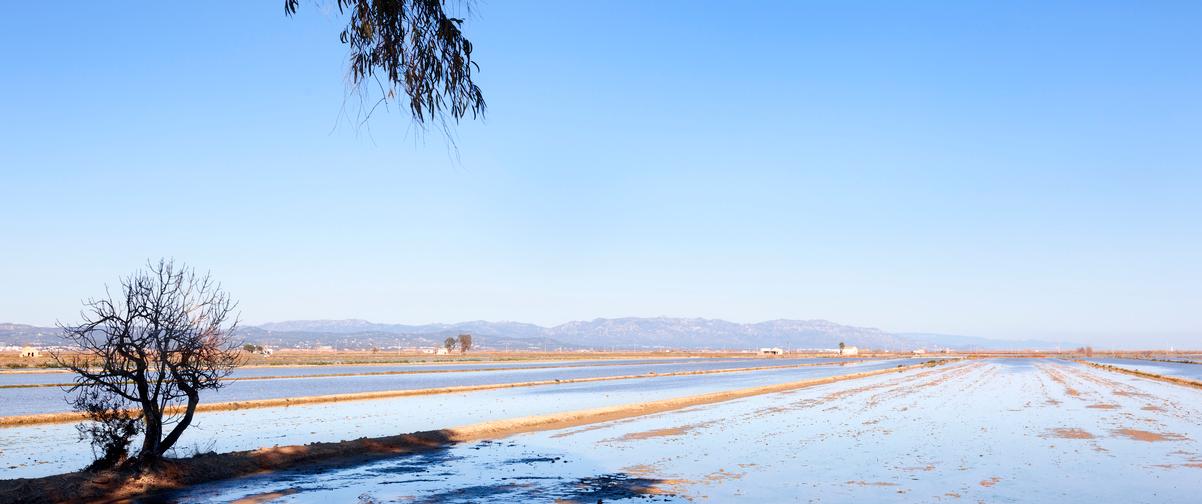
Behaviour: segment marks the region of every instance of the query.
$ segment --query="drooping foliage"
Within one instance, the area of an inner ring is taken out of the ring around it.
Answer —
[[[486,106],[481,90],[474,80],[474,72],[480,68],[473,59],[473,45],[462,33],[463,18],[448,15],[445,2],[441,0],[337,0],[338,11],[349,18],[339,40],[349,47],[349,74],[353,87],[361,91],[378,87],[382,94],[376,105],[397,98],[399,89],[407,98],[412,117],[422,126],[432,121],[444,121],[447,115],[456,122],[469,114],[474,118],[484,115]],[[296,15],[300,0],[285,0],[285,11],[288,16]],[[471,10],[466,1],[461,5],[465,11]]]

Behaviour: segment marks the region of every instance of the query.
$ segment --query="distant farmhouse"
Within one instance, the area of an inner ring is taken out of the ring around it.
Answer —
[[[843,356],[851,356],[858,355],[859,353],[858,347],[852,346],[845,346],[839,350],[839,354]]]
[[[761,355],[784,355],[784,350],[780,348],[760,348],[759,353]]]
[[[20,357],[25,358],[35,358],[40,357],[41,353],[37,348],[26,346],[21,349],[20,353]]]

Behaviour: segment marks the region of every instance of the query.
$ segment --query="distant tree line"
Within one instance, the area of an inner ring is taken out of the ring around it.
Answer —
[[[472,348],[472,335],[465,333],[459,335],[457,338],[453,337],[447,337],[444,341],[444,346],[448,352],[453,352],[457,347],[461,353],[465,353]]]

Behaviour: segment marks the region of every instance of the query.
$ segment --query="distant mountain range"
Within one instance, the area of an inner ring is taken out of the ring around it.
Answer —
[[[715,319],[657,317],[602,319],[570,322],[551,327],[515,322],[474,321],[449,324],[408,325],[375,323],[363,320],[316,320],[288,321],[241,327],[239,336],[249,342],[283,348],[307,348],[328,347],[353,349],[430,347],[439,345],[447,337],[469,332],[478,348],[507,349],[658,349],[671,348],[694,349],[749,349],[763,347],[779,347],[787,349],[835,349],[840,342],[864,348],[899,350],[949,348],[959,350],[1043,349],[1072,348],[1078,345],[1063,342],[995,340],[977,337],[920,333],[889,333],[878,329],[843,325],[823,320],[779,320],[744,324]],[[0,345],[33,345],[46,346],[60,344],[58,329],[15,324],[0,324]]]

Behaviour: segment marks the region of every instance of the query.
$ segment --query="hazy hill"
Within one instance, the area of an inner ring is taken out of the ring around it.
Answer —
[[[775,346],[786,348],[834,348],[841,342],[862,347],[901,350],[921,348],[986,349],[1033,349],[1072,348],[1072,343],[1036,341],[1013,341],[964,336],[923,333],[889,333],[879,329],[844,325],[824,320],[775,320],[749,324],[736,323],[718,319],[658,317],[652,318],[631,317],[570,322],[548,328],[526,323],[477,321],[420,325],[382,324],[359,320],[316,320],[279,322],[258,326],[274,334],[280,332],[298,332],[315,336],[319,334],[342,334],[342,340],[355,333],[359,339],[375,333],[397,334],[405,341],[434,343],[463,331],[473,334],[478,345],[485,347],[537,348],[545,344],[549,347],[612,348],[718,348],[741,349]]]

